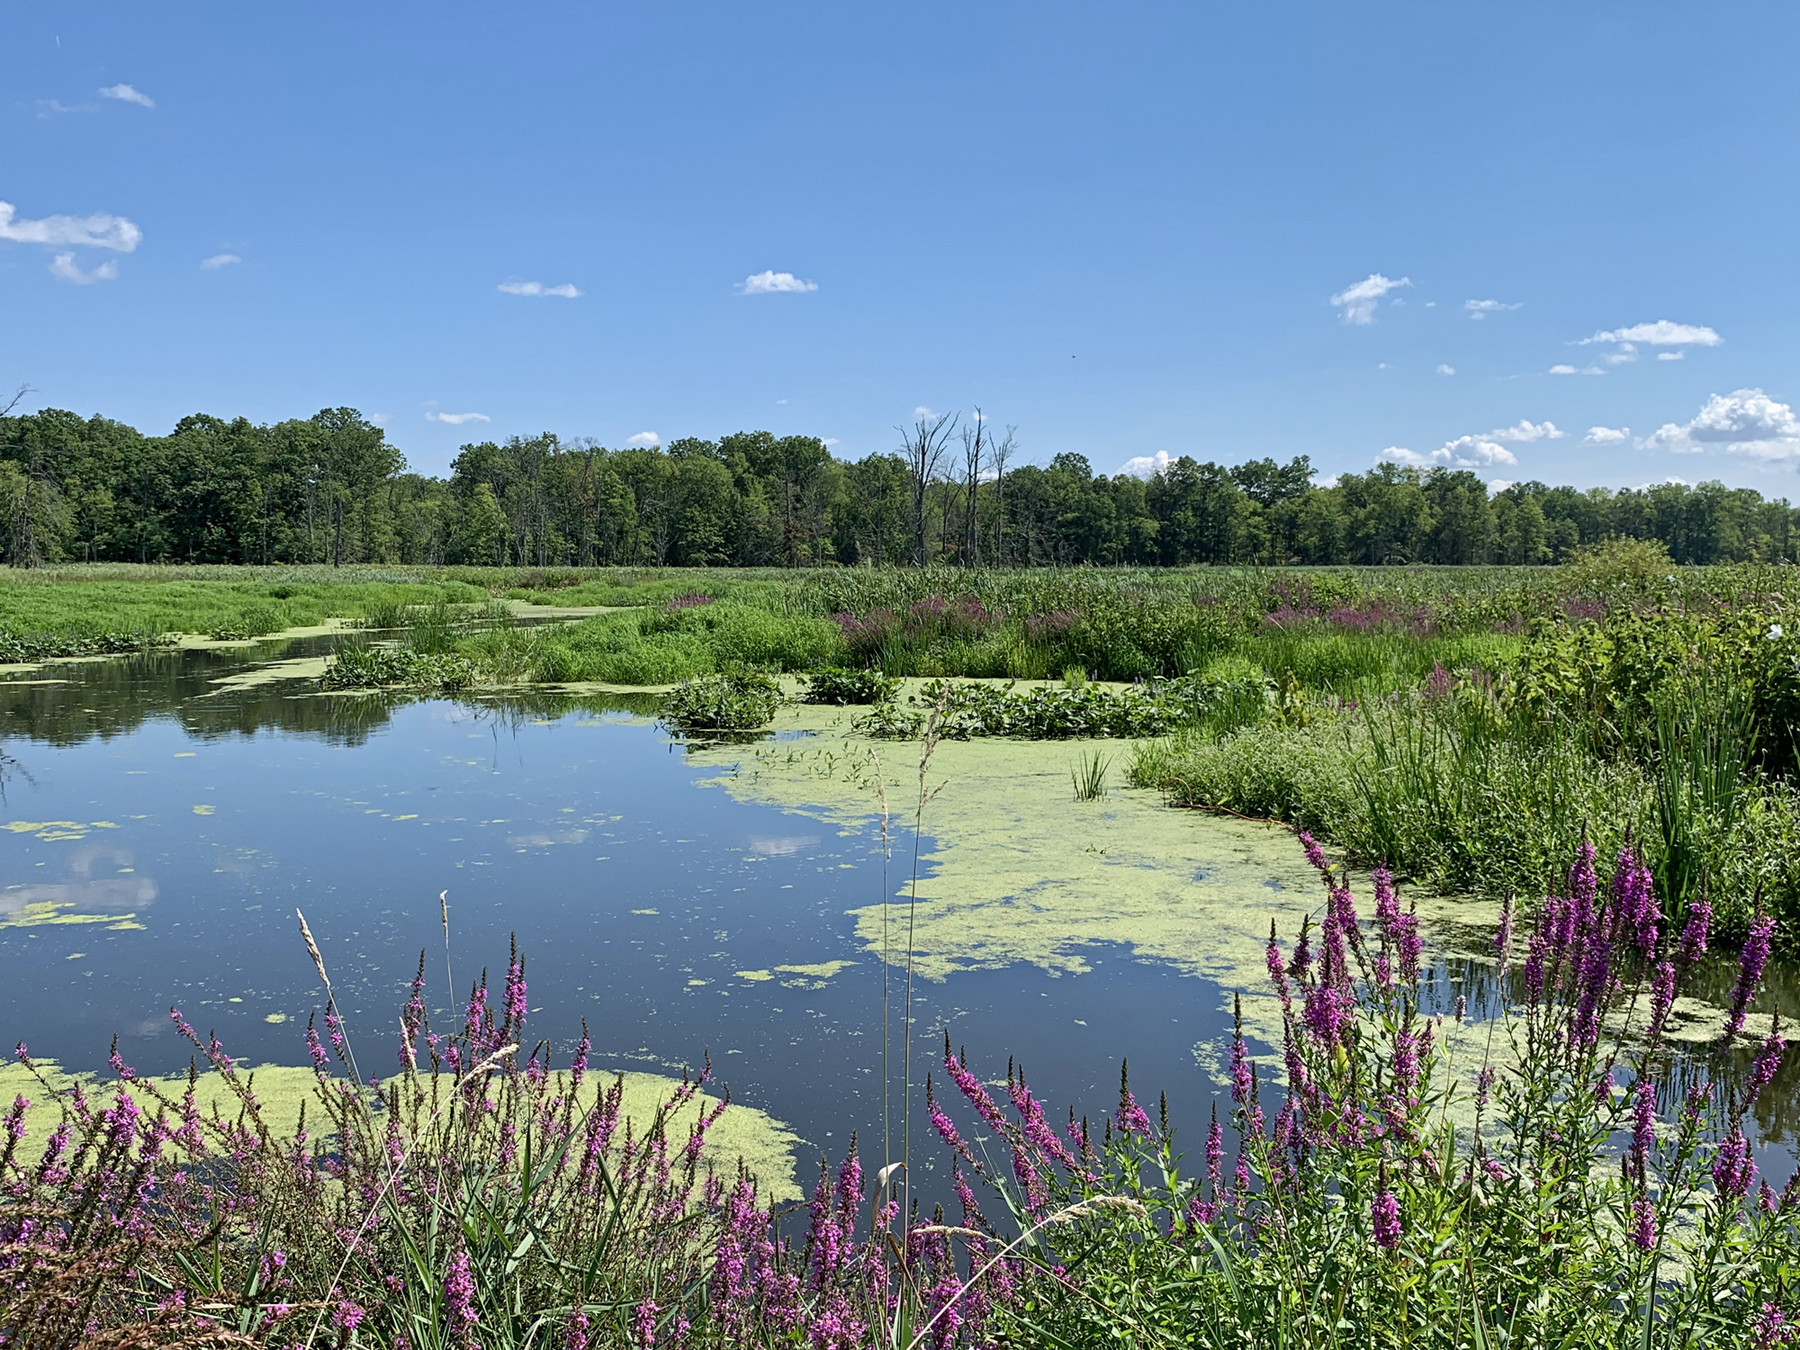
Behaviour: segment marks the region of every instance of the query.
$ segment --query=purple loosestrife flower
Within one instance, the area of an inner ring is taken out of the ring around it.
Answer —
[[[306,1044],[315,1072],[323,1076],[330,1066],[329,1054],[324,1048],[310,1017],[305,1036]]]
[[[1755,1178],[1756,1168],[1751,1158],[1750,1145],[1740,1125],[1734,1125],[1717,1149],[1711,1172],[1715,1187],[1722,1200],[1737,1201],[1747,1194]]]
[[[1779,1068],[1785,1048],[1785,1042],[1780,1034],[1778,1013],[1773,1020],[1769,1036],[1765,1039],[1756,1056],[1746,1084],[1744,1106],[1746,1112],[1754,1104],[1763,1089],[1769,1085]]]
[[[1420,1043],[1410,1030],[1401,1029],[1394,1037],[1392,1066],[1395,1080],[1403,1093],[1410,1095],[1418,1081],[1420,1065]]]
[[[332,1323],[344,1333],[353,1333],[366,1318],[366,1311],[355,1302],[345,1301],[335,1311],[332,1318]]]
[[[1397,940],[1397,926],[1400,916],[1397,898],[1391,875],[1385,867],[1378,867],[1372,874],[1375,896],[1377,927],[1385,947],[1394,945]]]
[[[1375,1243],[1384,1249],[1392,1249],[1398,1245],[1402,1231],[1400,1207],[1396,1197],[1385,1184],[1371,1202],[1371,1218]]]
[[[583,1035],[577,1047],[571,1066],[571,1090],[578,1092],[587,1071],[591,1042],[586,1023],[583,1018]]]
[[[1740,970],[1725,1028],[1725,1037],[1727,1041],[1741,1032],[1745,1024],[1749,1007],[1755,996],[1770,952],[1774,925],[1774,916],[1759,913],[1752,924],[1740,958]]]
[[[564,1334],[564,1350],[589,1350],[589,1338],[590,1322],[585,1312],[577,1310],[571,1313],[565,1325]]]
[[[1282,960],[1276,934],[1275,923],[1272,917],[1270,925],[1270,934],[1265,951],[1266,965],[1272,983],[1276,990],[1285,1012],[1291,1013],[1292,1007],[1291,993],[1284,964]]]
[[[638,1304],[633,1315],[634,1342],[637,1346],[646,1348],[655,1346],[657,1324],[660,1308],[654,1300],[646,1299]]]
[[[1664,961],[1656,965],[1652,981],[1652,1014],[1649,1037],[1653,1043],[1659,1039],[1666,1025],[1674,1000],[1677,975],[1677,968],[1674,962]]]
[[[459,1249],[451,1257],[445,1281],[444,1292],[446,1323],[454,1344],[475,1350],[476,1344],[471,1337],[478,1320],[474,1305],[475,1291],[470,1259],[466,1250]]]
[[[1302,980],[1308,978],[1313,958],[1310,942],[1311,928],[1311,920],[1310,915],[1303,918],[1301,932],[1297,942],[1294,955],[1287,969],[1289,975]]]
[[[1772,1302],[1765,1301],[1762,1306],[1761,1315],[1756,1325],[1753,1350],[1775,1350],[1779,1347],[1791,1344],[1800,1336],[1800,1329],[1791,1324],[1779,1306]]]
[[[1312,835],[1308,832],[1302,831],[1298,837],[1302,845],[1308,862],[1323,874],[1329,876],[1331,867],[1322,850]]]
[[[1678,945],[1677,959],[1685,965],[1691,965],[1706,953],[1712,910],[1709,900],[1701,899],[1689,907],[1688,916]]]
[[[971,1157],[967,1146],[961,1138],[954,1123],[935,1100],[931,1077],[928,1073],[926,1086],[928,1115],[932,1125],[948,1147],[963,1157]]]
[[[1216,1199],[1220,1189],[1222,1178],[1223,1130],[1218,1118],[1216,1101],[1213,1105],[1206,1147],[1207,1178]]]
[[[1147,1136],[1152,1133],[1150,1120],[1130,1091],[1128,1080],[1128,1061],[1122,1061],[1120,1100],[1115,1119],[1116,1127],[1124,1134],[1141,1133]]]
[[[121,1080],[128,1082],[134,1080],[137,1076],[135,1070],[125,1063],[118,1051],[117,1039],[115,1036],[109,1058],[109,1064]]]
[[[1005,1133],[1006,1123],[1004,1117],[976,1076],[951,1053],[948,1036],[946,1032],[944,1062],[946,1071],[985,1123],[998,1134]]]
[[[1641,1250],[1650,1251],[1655,1245],[1656,1213],[1654,1203],[1646,1196],[1639,1196],[1632,1204],[1633,1221],[1631,1235],[1634,1245]]]
[[[1654,1084],[1648,1079],[1640,1079],[1635,1090],[1633,1118],[1633,1143],[1632,1147],[1634,1166],[1641,1172],[1645,1161],[1654,1144],[1654,1133],[1656,1100]]]
[[[1627,847],[1619,855],[1613,882],[1613,902],[1620,915],[1620,922],[1630,931],[1642,956],[1648,958],[1656,947],[1659,929],[1660,911],[1655,896],[1653,878],[1633,850]]]
[[[516,1032],[524,1026],[528,1012],[527,1001],[527,986],[524,976],[524,961],[515,951],[509,965],[506,983],[505,1015],[507,1024]]]

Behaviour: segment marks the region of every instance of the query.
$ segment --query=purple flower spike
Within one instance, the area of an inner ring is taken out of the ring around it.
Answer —
[[[1640,1197],[1633,1202],[1633,1214],[1632,1239],[1635,1246],[1641,1250],[1650,1251],[1655,1245],[1656,1212],[1653,1202],[1647,1197]]]
[[[1678,946],[1677,959],[1684,964],[1691,965],[1706,952],[1712,909],[1710,902],[1703,899],[1690,906],[1687,920]]]
[[[1715,1187],[1722,1200],[1735,1202],[1747,1194],[1754,1180],[1756,1168],[1751,1158],[1750,1145],[1740,1126],[1734,1126],[1717,1150],[1711,1171]]]
[[[1398,1245],[1402,1233],[1400,1208],[1396,1198],[1390,1190],[1383,1188],[1371,1203],[1371,1217],[1375,1241],[1382,1248],[1391,1249]]]
[[[1770,953],[1774,926],[1774,916],[1759,914],[1751,926],[1740,960],[1740,973],[1733,995],[1724,1035],[1727,1041],[1741,1032],[1745,1024],[1749,1007],[1754,998]]]
[[[1768,1037],[1764,1041],[1755,1059],[1747,1082],[1744,1109],[1748,1110],[1755,1102],[1763,1089],[1769,1085],[1779,1068],[1785,1048],[1785,1042],[1779,1032],[1779,1022],[1777,1018]]]

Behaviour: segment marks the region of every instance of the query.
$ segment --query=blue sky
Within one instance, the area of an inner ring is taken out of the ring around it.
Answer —
[[[27,404],[111,415],[157,433],[194,411],[272,420],[345,404],[378,416],[417,469],[441,473],[462,441],[548,430],[610,444],[756,428],[821,435],[848,457],[891,447],[916,408],[983,410],[1018,432],[1027,459],[1079,450],[1104,472],[1184,454],[1226,461],[1307,453],[1323,473],[1365,469],[1379,458],[1471,465],[1486,479],[1621,486],[1716,477],[1793,497],[1800,454],[1800,251],[1796,250],[1799,6],[1502,4],[910,4],[7,6],[0,49],[0,382],[33,387]]]

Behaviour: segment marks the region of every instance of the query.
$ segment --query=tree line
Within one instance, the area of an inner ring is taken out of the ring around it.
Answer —
[[[1224,465],[1179,457],[1148,478],[1095,473],[1085,455],[1063,452],[1044,465],[1020,463],[1014,430],[996,431],[984,418],[927,417],[901,430],[898,450],[841,461],[820,438],[752,432],[623,450],[546,435],[464,445],[445,479],[413,473],[381,428],[351,408],[273,424],[190,415],[165,436],[147,436],[124,423],[57,410],[0,418],[0,544],[14,566],[49,561],[685,566],[1251,564],[1556,563],[1577,548],[1613,537],[1661,540],[1678,563],[1796,559],[1796,512],[1787,501],[1717,483],[1583,490],[1525,481],[1494,493],[1472,472],[1385,465],[1320,486],[1307,456]]]

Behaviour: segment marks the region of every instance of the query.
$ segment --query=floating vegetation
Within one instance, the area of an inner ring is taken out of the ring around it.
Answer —
[[[769,723],[784,699],[779,683],[769,676],[747,670],[686,680],[667,697],[662,712],[664,723],[679,733],[715,731],[737,732],[758,730]]]
[[[878,669],[856,669],[841,667],[827,667],[808,675],[804,702],[834,705],[866,705],[887,703],[893,701],[899,687],[899,681],[886,676]]]
[[[328,690],[341,690],[397,687],[434,690],[456,690],[465,688],[474,681],[474,669],[468,660],[460,656],[384,647],[361,646],[347,648],[336,654],[320,679],[321,688]]]

